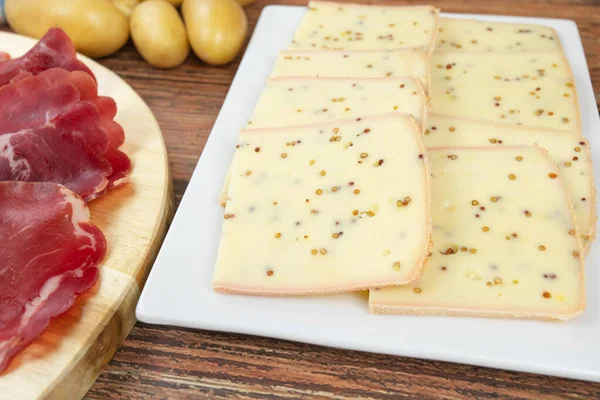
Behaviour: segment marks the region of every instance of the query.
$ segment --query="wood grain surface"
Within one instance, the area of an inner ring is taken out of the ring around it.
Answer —
[[[329,399],[352,398],[383,399],[411,398],[418,399],[500,398],[531,399],[581,399],[600,398],[600,384],[453,364],[340,350],[257,337],[151,326],[138,323],[87,395],[89,399],[205,398],[270,399]],[[152,108],[161,126],[166,142],[173,175],[177,204],[184,192],[238,66],[237,62],[221,68],[208,66],[192,56],[180,67],[167,71],[154,69],[144,62],[129,43],[121,52],[100,61],[130,83]],[[429,2],[446,12],[516,15],[574,19],[579,27],[595,89],[596,101],[600,100],[600,0],[445,0]],[[278,1],[259,1],[246,8],[251,30],[263,6],[267,4],[306,4],[306,0],[282,0]],[[398,1],[393,4],[415,4],[424,2]]]

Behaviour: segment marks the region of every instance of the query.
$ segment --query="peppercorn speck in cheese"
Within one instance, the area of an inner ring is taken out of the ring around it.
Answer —
[[[507,146],[502,148],[460,147],[432,148],[427,151],[431,172],[433,236],[434,248],[433,255],[420,279],[401,288],[374,290],[370,291],[370,310],[375,313],[387,313],[429,315],[457,315],[567,320],[581,313],[585,306],[584,277],[582,251],[571,203],[562,185],[559,170],[540,148],[533,146]],[[456,158],[448,158],[450,151]]]
[[[580,133],[580,122],[577,95],[572,74],[568,63],[561,52],[554,51],[540,52],[485,53],[447,52],[441,51],[435,53],[432,59],[431,82],[431,112],[441,113],[454,116],[535,127],[569,130]]]
[[[405,77],[381,79],[377,78],[300,78],[282,77],[268,80],[246,128],[285,127],[343,119],[360,118],[372,115],[384,114],[396,111],[412,115],[421,126],[425,118],[427,110],[427,98],[420,80],[414,77]]]
[[[292,77],[342,77],[365,78],[381,78],[414,76],[420,79],[427,92],[429,87],[429,58],[421,49],[401,49],[385,51],[346,51],[340,52],[318,51],[281,51],[270,77],[278,77],[285,76]]]
[[[466,119],[435,114],[428,117],[427,128],[424,132],[424,140],[426,147],[463,146],[478,146],[500,148],[513,145],[531,145],[536,144],[547,151],[548,155],[559,168],[563,184],[573,203],[577,223],[586,252],[595,236],[597,219],[596,212],[596,194],[594,183],[589,143],[584,137],[574,132],[562,130],[540,129]],[[518,162],[522,160],[523,156],[519,156]]]
[[[432,53],[439,26],[439,10],[430,6],[387,6],[340,3],[324,1],[311,1],[308,6],[308,10],[295,33],[289,48],[295,50],[376,50],[393,49],[409,47],[424,47],[428,53]]]
[[[529,51],[552,50],[561,51],[561,45],[556,31],[550,27],[532,24],[509,23],[449,18],[441,18],[439,31],[435,47],[436,51],[493,52],[514,51]]]
[[[419,277],[430,250],[430,235],[431,231],[429,177],[421,134],[414,119],[406,115],[395,113],[383,116],[280,129],[242,130],[231,169],[230,196],[225,212],[213,287],[219,292],[264,295],[293,295],[341,292],[408,283]]]

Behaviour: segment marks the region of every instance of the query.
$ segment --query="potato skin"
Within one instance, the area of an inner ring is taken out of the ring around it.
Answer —
[[[176,7],[180,7],[183,1],[183,0],[164,0]],[[144,1],[149,1],[147,0],[141,0]]]
[[[234,60],[242,47],[247,33],[247,18],[241,6],[234,0],[184,0],[182,6],[182,12],[191,46],[197,56],[208,64],[217,65],[224,65]]]
[[[117,7],[122,14],[129,18],[134,8],[139,4],[141,0],[112,0],[113,4]]]
[[[157,68],[173,68],[184,62],[189,53],[190,49],[185,26],[174,6],[164,0],[149,0],[138,5],[133,11],[130,18],[131,37],[137,50],[146,61]]]
[[[91,57],[101,57],[109,55],[120,49],[127,41],[129,37],[129,31],[128,20],[114,5],[110,0],[5,0],[5,11],[8,23],[15,32],[40,39],[51,27],[57,26],[63,29],[71,39],[78,51]]]

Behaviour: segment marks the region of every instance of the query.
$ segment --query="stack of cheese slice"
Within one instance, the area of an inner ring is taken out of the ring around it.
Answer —
[[[535,25],[447,19],[438,19],[438,10],[428,6],[410,7],[378,6],[312,1],[288,49],[281,52],[245,131],[243,131],[220,199],[226,207],[222,238],[213,285],[216,290],[229,293],[276,295],[318,294],[370,289],[370,310],[375,313],[488,316],[566,320],[580,313],[585,306],[583,256],[595,234],[595,199],[589,145],[580,130],[579,108],[573,78],[556,33],[550,28]]]
[[[271,77],[266,83],[246,130],[241,132],[238,147],[221,195],[221,201],[226,207],[223,231],[213,283],[214,289],[228,293],[277,295],[330,293],[406,284],[418,279],[430,253],[431,222],[429,176],[422,134],[427,118],[430,54],[438,31],[438,11],[431,7],[368,6],[325,2],[312,2],[289,50],[281,52]],[[333,48],[345,51],[326,51]]]
[[[287,128],[254,129],[242,131],[231,169],[231,185],[225,213],[223,232],[213,284],[216,289],[224,292],[272,295],[331,293],[410,283],[419,277],[429,251],[431,234],[429,180],[420,130],[413,117],[396,113],[390,115]]]
[[[583,256],[595,234],[595,195],[588,142],[581,135],[578,103],[573,77],[554,30],[542,26],[443,19],[437,49],[432,61],[431,84],[431,111],[424,137],[431,162],[434,236],[434,255],[421,279],[401,288],[374,290],[370,292],[370,310],[376,313],[447,315],[472,315],[566,320],[577,315],[585,308]],[[540,149],[530,147],[516,148],[511,145],[539,145]]]

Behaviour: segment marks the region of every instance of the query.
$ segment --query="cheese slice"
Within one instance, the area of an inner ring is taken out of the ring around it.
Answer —
[[[448,115],[536,127],[570,130],[580,133],[580,122],[577,95],[569,65],[561,52],[484,53],[436,52],[432,58],[431,85],[431,111]]]
[[[388,313],[430,315],[457,315],[567,320],[581,313],[585,306],[584,278],[582,250],[571,204],[560,179],[560,172],[542,149],[532,146],[508,146],[501,148],[437,148],[428,150],[432,182],[433,255],[420,280],[399,288],[375,290],[370,292],[370,310],[375,313]]]
[[[425,125],[428,101],[420,80],[413,77],[369,79],[325,78],[277,78],[269,80],[258,101],[251,120],[248,124],[248,128],[281,127],[323,122],[348,118],[362,118],[363,116],[376,115],[392,111],[398,111],[410,114],[417,120],[422,129]],[[228,189],[231,172],[228,170],[219,198],[220,205],[225,206],[228,198]]]
[[[302,20],[289,47],[296,50],[376,50],[393,49],[409,47],[423,47],[427,53],[432,53],[439,26],[439,10],[430,6],[384,6],[329,2],[325,1],[311,1],[306,14]]]
[[[596,193],[594,184],[589,143],[584,137],[571,131],[531,128],[444,116],[444,115],[430,115],[427,122],[428,126],[424,133],[424,141],[427,148],[451,146],[478,146],[498,148],[514,145],[531,145],[536,144],[547,151],[548,155],[561,171],[562,182],[573,203],[577,223],[584,247],[586,251],[595,236],[597,219],[596,212]]]
[[[213,284],[214,290],[229,293],[276,295],[323,294],[407,283],[419,277],[430,248],[430,210],[429,177],[421,134],[414,118],[397,113],[384,116],[281,129],[242,130],[232,166],[231,182]]]
[[[561,45],[556,31],[550,27],[532,24],[522,24],[447,18],[441,18],[439,31],[435,47],[436,51],[446,51],[487,52],[520,51],[561,50]]]
[[[350,51],[340,52],[318,51],[281,51],[270,77],[292,76],[327,77],[381,78],[411,76],[418,77],[427,92],[429,85],[429,57],[423,52],[416,49],[400,49],[385,51]]]
[[[380,79],[376,78],[293,78],[283,77],[268,80],[248,124],[248,128],[282,127],[324,122],[342,119],[360,118],[365,116],[383,114],[395,111],[410,114],[416,119],[420,126],[424,123],[427,110],[427,98],[420,80],[414,77],[404,77]]]

